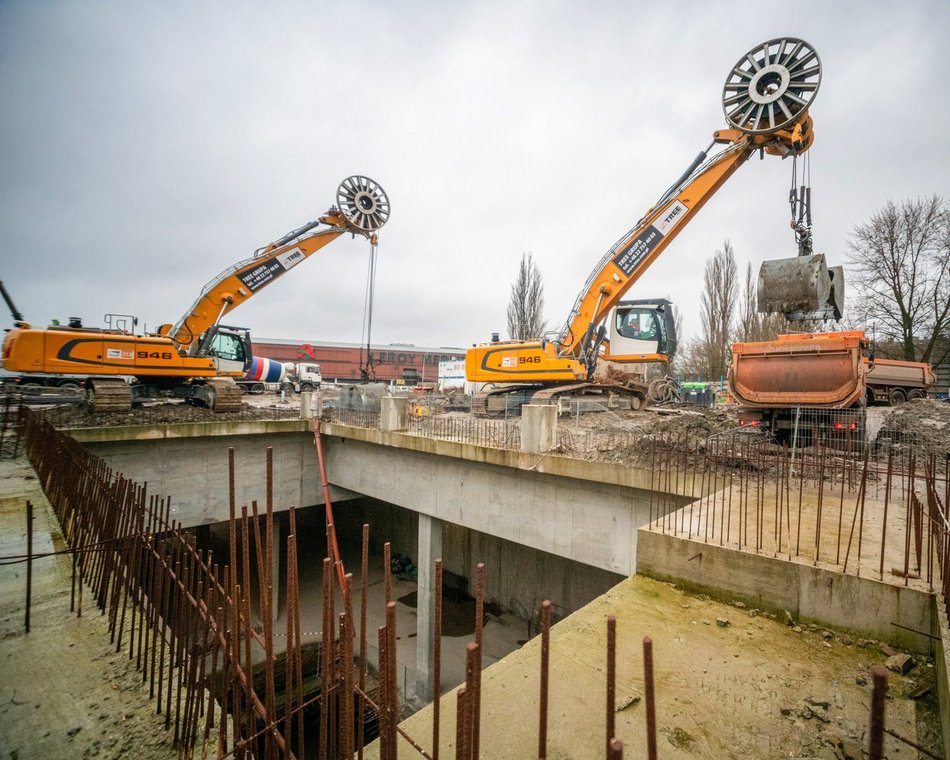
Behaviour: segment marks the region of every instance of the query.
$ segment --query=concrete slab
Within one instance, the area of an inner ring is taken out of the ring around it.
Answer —
[[[632,756],[644,756],[645,718],[642,644],[645,635],[654,639],[659,755],[665,758],[836,757],[836,748],[845,741],[860,747],[867,727],[870,698],[870,667],[886,660],[877,644],[860,644],[819,629],[797,632],[777,620],[701,596],[692,596],[670,584],[634,576],[552,628],[548,754],[550,758],[603,757],[605,744],[606,664],[606,617],[614,614],[618,619],[616,733]],[[481,757],[518,759],[538,757],[539,676],[540,642],[537,638],[483,672]],[[932,667],[924,661],[905,677],[891,674],[886,726],[911,739],[916,736],[914,704],[906,695],[920,681],[932,680]],[[441,756],[454,757],[455,693],[442,697]],[[403,728],[426,749],[431,748],[432,706],[404,721]],[[884,738],[888,758],[913,758],[916,753],[891,737]],[[378,758],[378,746],[372,745],[365,756]],[[405,741],[399,752],[415,756]]]

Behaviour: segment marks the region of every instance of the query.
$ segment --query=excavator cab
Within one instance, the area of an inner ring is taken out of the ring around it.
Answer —
[[[783,313],[790,319],[841,319],[844,300],[844,280],[842,267],[827,267],[824,254],[814,254],[811,233],[810,188],[798,182],[798,158],[808,150],[814,138],[808,110],[819,88],[821,80],[821,63],[817,52],[805,41],[793,38],[775,38],[757,46],[740,58],[727,77],[723,90],[723,107],[726,120],[732,128],[754,136],[784,134],[782,158],[792,157],[793,181],[789,199],[792,211],[791,223],[799,249],[796,257],[765,261],[758,272],[757,311]],[[807,168],[801,173],[807,178]]]
[[[632,362],[665,361],[676,351],[677,339],[672,302],[666,299],[639,299],[621,301],[608,319],[610,324],[608,352],[604,359],[615,362]]]
[[[249,330],[244,328],[227,326],[218,324],[211,327],[195,342],[191,356],[207,356],[213,359],[216,369],[220,375],[240,376],[249,369],[252,359],[252,348]]]

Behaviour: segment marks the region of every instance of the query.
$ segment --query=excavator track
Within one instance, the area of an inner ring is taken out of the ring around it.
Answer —
[[[127,382],[117,379],[99,379],[87,378],[86,383],[87,400],[93,412],[98,413],[130,410],[132,401],[131,388]]]
[[[590,382],[584,383],[567,384],[550,387],[540,387],[533,385],[520,385],[504,386],[476,394],[472,400],[471,410],[474,415],[480,417],[491,417],[504,415],[506,410],[519,415],[522,404],[543,404],[556,403],[559,398],[572,396],[606,398],[611,394],[630,398],[632,410],[638,410],[645,405],[647,397],[647,386],[636,383],[604,383]],[[511,398],[521,396],[520,400],[510,404],[506,402],[505,407],[500,410],[491,408],[490,400],[499,397]]]
[[[615,383],[604,383],[590,382],[543,388],[532,395],[531,402],[536,404],[555,403],[559,398],[577,395],[582,398],[588,396],[605,398],[612,394],[630,398],[632,410],[639,410],[645,403],[647,387],[627,382],[623,384]]]
[[[241,390],[232,378],[215,378],[207,381],[209,406],[215,413],[240,411],[243,402]]]

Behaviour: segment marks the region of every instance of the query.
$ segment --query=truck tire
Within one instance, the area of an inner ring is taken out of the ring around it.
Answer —
[[[251,393],[256,395],[260,395],[264,394],[265,390],[265,385],[262,383],[255,383],[251,388]]]
[[[900,388],[892,388],[888,394],[888,399],[891,406],[897,406],[903,404],[907,399],[907,397],[904,390]]]
[[[926,399],[926,391],[918,388],[919,389],[912,389],[908,394],[908,399],[913,400]]]
[[[313,386],[311,382],[306,382],[300,385],[300,392],[310,392],[313,390]]]

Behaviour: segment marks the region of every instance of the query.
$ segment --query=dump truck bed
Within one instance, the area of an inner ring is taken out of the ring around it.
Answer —
[[[862,360],[862,350],[867,342],[862,331],[780,336],[774,341],[733,344],[729,383],[731,392],[741,406],[752,407],[787,408],[801,406],[843,409],[859,404],[864,398],[867,367]]]
[[[867,377],[868,385],[897,386],[926,389],[936,383],[936,378],[930,364],[916,362],[876,359],[873,363],[869,363]]]

